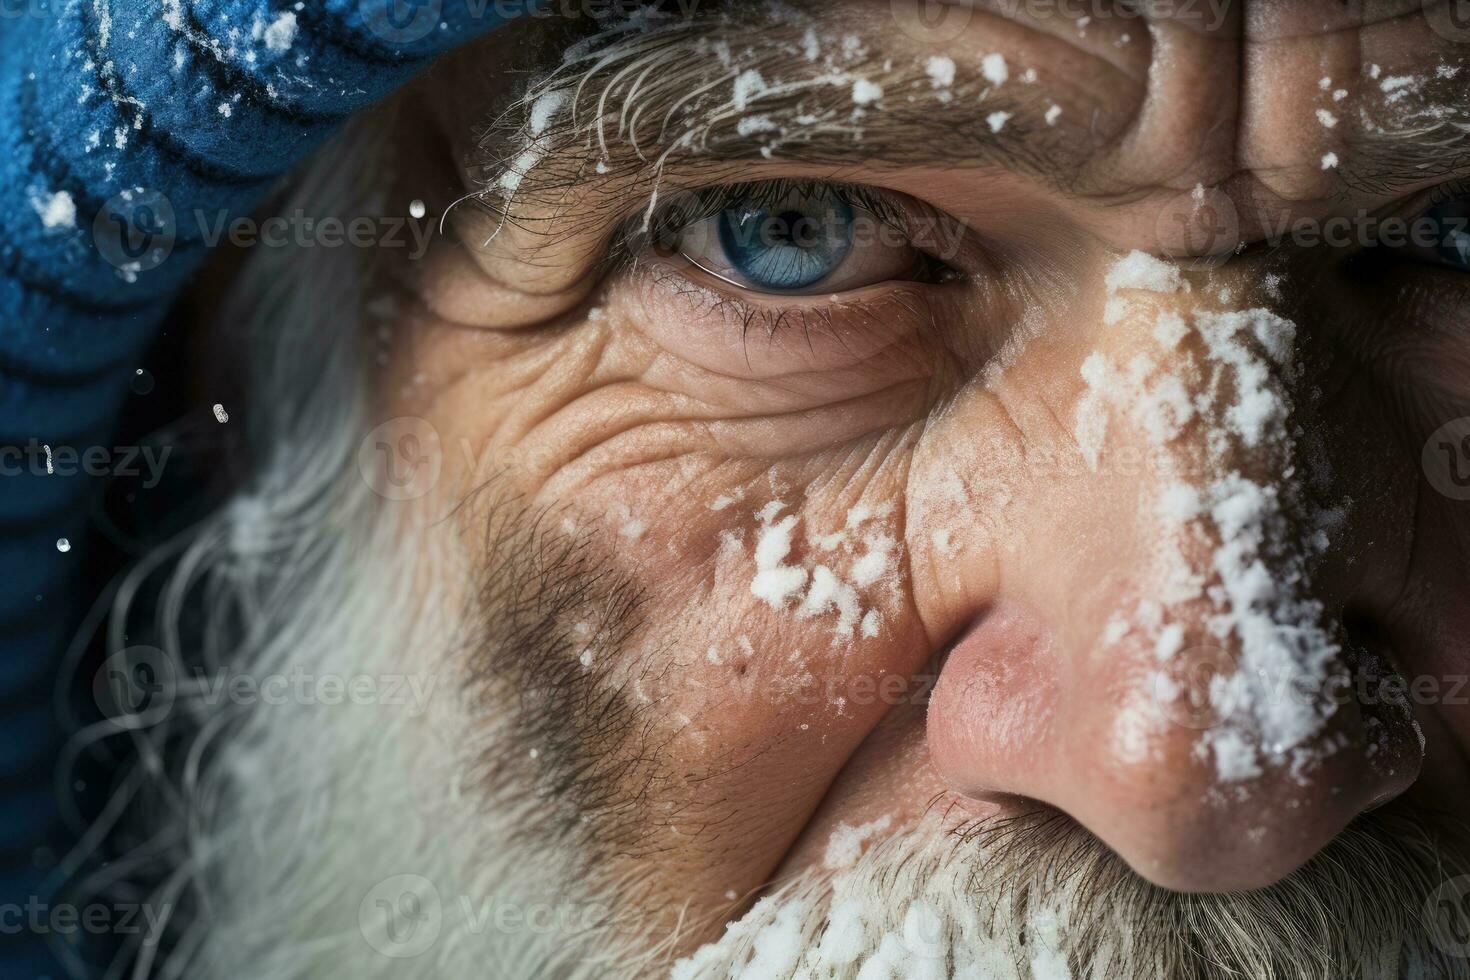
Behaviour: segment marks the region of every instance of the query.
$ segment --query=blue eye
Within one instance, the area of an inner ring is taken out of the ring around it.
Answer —
[[[819,182],[761,181],[715,187],[668,197],[645,221],[644,237],[634,253],[649,252],[678,266],[683,274],[708,289],[708,279],[720,280],[717,290],[744,296],[834,296],[890,282],[945,283],[957,275],[951,267],[920,249],[898,223],[880,216],[888,209],[903,213],[893,199],[870,189]]]
[[[1409,223],[1406,247],[1407,254],[1421,262],[1464,272],[1470,272],[1470,196],[1461,195],[1441,202],[1423,211]]]
[[[718,221],[719,242],[731,267],[757,287],[772,290],[796,290],[820,281],[840,266],[853,244],[853,209],[835,194],[794,194],[772,207],[740,200],[720,213]]]

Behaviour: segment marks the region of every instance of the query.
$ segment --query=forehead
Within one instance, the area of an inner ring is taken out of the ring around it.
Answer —
[[[733,163],[736,175],[748,168],[847,171],[842,176],[894,186],[949,208],[1022,207],[1036,189],[1077,204],[1069,211],[1114,245],[1182,254],[1227,249],[1291,218],[1375,209],[1470,168],[1467,44],[1453,24],[1414,4],[1341,3],[1337,0],[1155,3],[1149,16],[1100,0],[1081,3],[1007,0],[968,5],[912,0],[830,0],[710,9],[673,5],[665,17],[572,27],[573,41],[547,44],[540,68],[573,85],[580,118],[604,117],[597,134],[604,156],[628,149],[644,165]],[[1200,248],[1195,222],[1203,211],[1219,226],[1212,247]],[[537,127],[535,102],[524,107],[525,125]],[[492,147],[488,156],[499,165],[504,148]],[[526,28],[550,36],[546,21]]]

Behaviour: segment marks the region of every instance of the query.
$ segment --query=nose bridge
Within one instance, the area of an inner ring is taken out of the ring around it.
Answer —
[[[1158,260],[1133,255],[1114,268],[1091,350],[1074,355],[1076,390],[1052,407],[1067,460],[1020,497],[1005,531],[1026,534],[1026,548],[992,544],[1000,556],[980,624],[958,642],[943,670],[930,707],[930,748],[939,771],[961,792],[1035,797],[1069,812],[1153,880],[1183,889],[1253,887],[1276,879],[1301,863],[1367,804],[1401,790],[1416,769],[1406,717],[1369,719],[1332,684],[1342,671],[1341,597],[1321,594],[1316,573],[1332,548],[1331,516],[1311,497],[1295,425],[1312,397],[1294,357],[1295,326],[1267,308],[1228,309],[1216,283],[1207,292]]]

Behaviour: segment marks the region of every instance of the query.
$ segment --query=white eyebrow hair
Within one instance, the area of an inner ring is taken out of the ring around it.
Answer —
[[[533,82],[524,95],[481,132],[470,175],[480,188],[470,196],[504,214],[520,187],[574,192],[604,173],[659,193],[665,168],[674,159],[688,172],[763,160],[840,168],[862,163],[896,167],[919,165],[1003,169],[1027,175],[1073,198],[1111,196],[1084,183],[1092,147],[1076,125],[1048,125],[1049,94],[1041,87],[994,86],[981,75],[962,75],[938,87],[921,52],[890,56],[873,51],[882,41],[839,32],[822,16],[784,4],[765,4],[688,17],[647,12],[616,22],[570,46],[557,67]],[[1470,106],[1463,81],[1431,70],[1411,91],[1393,92],[1384,121],[1374,121],[1365,107],[1361,128],[1344,130],[1336,154],[1343,195],[1356,191],[1390,194],[1470,169]],[[882,97],[869,105],[854,102],[855,86],[875,85]]]
[[[862,160],[891,165],[947,163],[1024,170],[1059,184],[1078,169],[1083,155],[1067,144],[1059,130],[1041,123],[1048,101],[1042,92],[1017,98],[976,74],[937,85],[922,56],[888,58],[872,52],[856,34],[834,34],[822,19],[786,9],[786,20],[774,24],[760,12],[723,12],[702,18],[624,22],[574,45],[559,66],[541,78],[480,135],[472,176],[484,189],[486,202],[513,197],[522,185],[549,188],[576,186],[595,173],[659,175],[673,158],[693,165],[766,160],[846,166]]]

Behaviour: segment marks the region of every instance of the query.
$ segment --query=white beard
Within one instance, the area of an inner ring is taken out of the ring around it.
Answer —
[[[502,778],[517,764],[494,763],[500,778],[486,778],[487,746],[531,763],[525,747],[514,750],[509,717],[489,717],[467,703],[462,658],[468,630],[470,563],[447,521],[435,534],[399,526],[409,507],[377,498],[358,471],[358,451],[369,414],[370,332],[346,312],[364,307],[363,278],[351,249],[262,249],[243,272],[220,323],[243,325],[240,356],[252,362],[251,411],[240,413],[261,453],[247,485],[189,537],[146,559],[128,579],[113,615],[112,643],[124,648],[124,630],[142,623],[166,654],[178,683],[173,709],[127,733],[142,762],[124,781],[133,806],[135,850],[83,886],[99,894],[119,894],[132,884],[155,886],[149,903],[167,918],[163,943],[133,942],[121,955],[136,960],[134,976],[290,980],[418,976],[597,977],[621,947],[605,939],[587,953],[611,905],[578,874],[580,856],[562,840],[539,847],[527,829],[543,825],[545,806],[523,781]],[[353,186],[360,170],[336,162],[376,160],[381,121],[357,121],[323,153],[296,193],[310,213],[371,214]],[[225,696],[230,677],[289,678],[296,674],[374,684],[372,703]],[[155,609],[134,609],[138,587],[165,568],[164,601]],[[203,626],[180,628],[188,610]]]
[[[1436,855],[1422,845],[1377,832],[1351,830],[1333,845],[1328,861],[1316,861],[1275,889],[1229,895],[1177,895],[1146,884],[1086,832],[1062,818],[1025,822],[989,836],[989,842],[962,839],[933,818],[881,841],[844,870],[808,872],[756,904],[719,939],[674,966],[673,980],[745,980],[854,978],[860,980],[1113,980],[1117,978],[1346,978],[1461,977],[1470,975],[1470,963],[1435,946],[1426,900],[1449,873],[1436,869]]]

